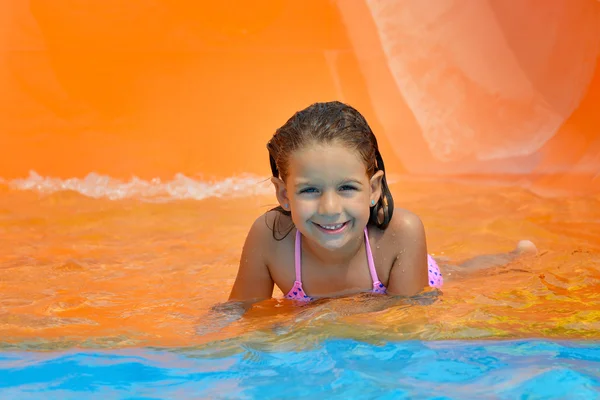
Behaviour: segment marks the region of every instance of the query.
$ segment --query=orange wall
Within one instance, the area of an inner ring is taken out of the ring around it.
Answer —
[[[210,2],[190,0],[113,0],[93,1],[42,0],[1,0],[0,9],[0,177],[24,177],[31,169],[44,176],[73,177],[95,172],[118,177],[170,177],[178,171],[190,176],[223,177],[244,172],[268,175],[266,140],[293,112],[313,102],[335,99],[349,102],[363,112],[376,131],[391,170],[427,174],[526,174],[540,187],[568,189],[580,193],[600,191],[600,113],[600,74],[597,63],[600,46],[600,3],[594,0],[505,2],[501,0],[426,3],[421,1],[296,1]]]

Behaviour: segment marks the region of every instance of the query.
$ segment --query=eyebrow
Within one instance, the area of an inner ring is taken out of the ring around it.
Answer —
[[[356,184],[360,186],[362,186],[362,182],[353,178],[348,178],[340,181],[341,183],[339,184],[347,184],[351,183]],[[313,183],[303,180],[298,181],[300,182],[296,182],[295,187],[306,186],[314,186],[312,185],[318,186]]]

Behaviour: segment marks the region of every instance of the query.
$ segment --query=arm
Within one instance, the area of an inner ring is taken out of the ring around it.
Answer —
[[[403,211],[394,217],[388,228],[393,230],[392,235],[393,238],[401,238],[392,245],[397,249],[396,258],[392,267],[388,284],[388,293],[392,295],[407,296],[413,296],[421,292],[428,285],[427,248],[424,227],[419,217],[416,215],[407,211]]]
[[[229,297],[230,301],[250,302],[271,298],[273,292],[274,284],[268,269],[265,259],[271,233],[265,222],[266,215],[263,215],[255,221],[250,230],[247,237],[243,248],[238,271],[237,276]]]
[[[271,297],[274,285],[265,261],[265,257],[270,238],[268,229],[265,223],[265,214],[254,222],[248,234],[243,248],[239,267],[236,279],[227,302],[214,305],[201,319],[202,323],[196,327],[196,334],[203,335],[217,332],[241,318],[246,311],[251,307],[253,303]]]

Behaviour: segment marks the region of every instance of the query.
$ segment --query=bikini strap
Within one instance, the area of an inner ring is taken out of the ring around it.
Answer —
[[[367,227],[365,227],[364,230],[366,250],[369,268],[371,277],[374,285],[380,283],[375,267],[374,261],[369,241]],[[301,234],[299,230],[296,231],[295,246],[295,280],[300,283],[302,282],[301,275]]]
[[[295,246],[295,268],[296,282],[302,283],[301,282],[301,234],[299,230],[296,231]]]
[[[381,283],[378,278],[372,253],[368,236],[368,232],[367,227],[364,228],[365,242],[366,250],[368,262],[368,264],[371,276],[374,286],[379,284]]]

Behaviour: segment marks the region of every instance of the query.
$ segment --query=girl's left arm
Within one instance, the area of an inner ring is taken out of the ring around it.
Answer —
[[[399,215],[395,215],[387,229],[392,229],[392,238],[401,238],[391,244],[395,250],[396,257],[390,273],[387,289],[388,294],[400,296],[413,296],[423,291],[428,284],[427,246],[425,232],[423,224],[418,216],[406,210],[402,210]]]

